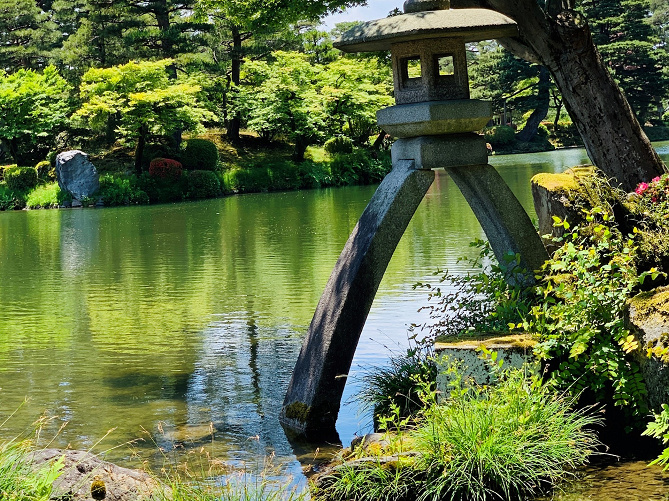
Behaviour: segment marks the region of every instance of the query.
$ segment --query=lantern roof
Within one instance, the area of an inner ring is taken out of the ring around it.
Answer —
[[[334,43],[335,47],[345,52],[369,52],[391,50],[391,44],[433,38],[461,38],[464,43],[518,36],[517,23],[510,18],[493,10],[477,8],[458,8],[456,9],[432,10],[412,12],[363,23],[347,31]]]

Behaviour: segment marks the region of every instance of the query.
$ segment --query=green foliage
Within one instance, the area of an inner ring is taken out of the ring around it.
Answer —
[[[637,115],[642,126],[648,120],[656,105],[657,97],[666,96],[667,75],[663,68],[666,67],[667,55],[665,47],[659,40],[648,20],[651,12],[649,0],[582,0],[581,7],[587,18],[593,34],[593,39],[613,76],[624,92],[627,99]]]
[[[191,199],[200,199],[218,197],[221,193],[221,185],[218,176],[213,172],[209,170],[194,170],[188,172],[188,188],[187,197]]]
[[[345,136],[338,136],[331,138],[324,143],[324,147],[325,151],[333,155],[336,154],[349,154],[353,152],[353,143],[351,139]]]
[[[30,192],[26,198],[26,207],[30,209],[45,208],[55,208],[62,204],[67,200],[71,200],[71,196],[67,193],[60,190],[58,183],[51,183],[39,186]]]
[[[424,409],[416,418],[413,427],[388,436],[389,446],[376,453],[366,450],[369,459],[340,465],[318,482],[315,499],[368,501],[405,499],[426,500],[449,499],[485,500],[500,499],[522,499],[535,496],[574,476],[574,469],[585,464],[598,445],[592,426],[601,422],[590,410],[572,411],[573,399],[543,385],[539,376],[529,375],[521,369],[497,372],[498,384],[493,386],[466,386],[459,377],[454,377],[450,394],[438,401],[434,391],[423,391]],[[381,460],[383,454],[394,457],[390,462]],[[394,429],[407,420],[399,420],[394,423]]]
[[[372,407],[375,418],[390,416],[395,409],[402,419],[415,415],[423,408],[424,402],[419,394],[427,387],[434,391],[437,373],[437,364],[434,354],[427,343],[417,347],[408,349],[406,353],[398,356],[392,355],[387,366],[370,368],[362,377],[362,387],[356,399],[360,401],[364,407]]]
[[[35,167],[39,181],[55,181],[56,179],[55,169],[51,165],[50,161],[45,160],[38,163]]]
[[[646,388],[637,363],[628,356],[637,346],[625,322],[626,301],[649,273],[637,274],[634,261],[635,245],[631,237],[624,237],[615,227],[613,218],[609,212],[596,208],[586,214],[585,224],[566,233],[562,246],[545,265],[545,275],[538,290],[541,303],[533,307],[531,313],[523,323],[522,328],[539,336],[540,340],[534,352],[547,361],[551,379],[561,388],[567,389],[575,395],[583,395],[598,402],[611,401],[632,416],[643,416],[647,410],[645,400]],[[556,224],[570,230],[568,223],[556,219]]]
[[[665,445],[669,444],[669,404],[662,404],[662,408],[660,413],[654,413],[654,420],[648,423],[646,430],[642,434],[658,439]],[[663,465],[665,471],[669,469],[669,446],[662,451],[659,457],[649,464],[656,464]]]
[[[32,70],[20,70],[10,75],[0,72],[0,114],[3,118],[0,122],[0,138],[7,146],[13,158],[20,163],[32,162],[44,156],[51,146],[53,139],[67,124],[70,111],[69,95],[70,87],[53,66],[49,66],[40,73]]]
[[[15,501],[49,501],[54,481],[60,476],[63,465],[62,459],[57,461],[52,465],[48,464],[41,468],[36,469],[32,466],[30,455],[32,448],[30,442],[9,441],[0,445],[0,498]]]
[[[26,192],[36,186],[38,182],[38,178],[36,169],[31,167],[15,167],[13,168],[5,169],[4,174],[4,178],[8,188],[13,191],[22,192]]]
[[[102,132],[108,127],[108,123],[111,119],[117,124],[116,131],[122,140],[133,141],[142,136],[146,137],[150,134],[162,136],[170,134],[176,130],[201,131],[203,122],[216,120],[213,114],[200,105],[198,97],[201,87],[189,81],[178,81],[170,80],[167,71],[168,66],[172,65],[173,61],[166,59],[158,61],[133,62],[109,68],[92,68],[83,75],[80,90],[82,105],[72,117],[76,122]]]
[[[151,176],[146,172],[137,178],[137,187],[148,196],[150,203],[159,203],[178,202],[183,201],[186,197],[188,187],[188,183],[186,175],[182,175],[177,181],[159,179]]]
[[[21,192],[15,192],[7,188],[6,184],[0,183],[0,211],[8,210],[21,209],[25,208],[26,204],[26,197],[25,193]]]
[[[0,181],[4,180],[4,172],[8,169],[16,168],[17,166],[17,164],[12,164],[10,165],[0,165]]]
[[[105,174],[100,177],[100,187],[97,194],[103,201],[106,206],[112,206],[134,204],[145,204],[149,203],[149,196],[139,187],[137,178],[133,176],[128,178]]]
[[[267,168],[257,167],[253,168],[235,168],[227,170],[223,173],[223,184],[225,192],[247,192],[251,193],[255,192],[268,191],[271,185],[270,179],[270,174]]]
[[[415,283],[414,288],[420,287],[428,290],[428,305],[421,309],[429,312],[430,321],[421,327],[428,331],[430,340],[439,337],[455,337],[466,334],[471,331],[482,333],[503,333],[509,331],[509,324],[515,324],[526,317],[535,301],[535,294],[533,288],[522,284],[525,271],[518,267],[518,256],[507,256],[505,263],[497,265],[489,243],[478,239],[469,245],[480,250],[475,259],[466,259],[470,266],[481,271],[462,276],[437,271],[434,276],[439,276],[438,285]],[[513,278],[513,287],[508,282],[509,278]]]
[[[269,140],[282,136],[294,143],[296,148],[295,159],[302,160],[307,145],[319,143],[326,137],[344,134],[359,144],[364,144],[377,129],[375,123],[375,111],[379,108],[392,104],[390,71],[372,61],[341,58],[327,64],[312,64],[306,54],[290,52],[274,52],[275,61],[269,63],[260,61],[247,63],[244,84],[240,94],[240,109],[247,118],[248,127],[258,132],[264,139]]]
[[[203,170],[214,171],[217,169],[219,158],[218,149],[214,143],[205,139],[188,139],[183,155],[183,164],[186,169],[193,170]]]
[[[496,126],[484,130],[484,135],[486,142],[490,143],[495,148],[508,146],[514,142],[515,138],[515,132],[513,128],[509,126]]]
[[[350,154],[344,154],[338,155],[332,160],[330,167],[334,185],[368,184],[378,182],[380,182],[383,178],[392,168],[392,163],[389,152],[376,153],[360,149],[356,149]]]

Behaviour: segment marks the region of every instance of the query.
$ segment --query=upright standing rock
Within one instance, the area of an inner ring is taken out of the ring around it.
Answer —
[[[57,179],[60,189],[71,194],[74,199],[79,200],[83,198],[92,196],[99,188],[99,175],[95,167],[88,159],[88,155],[82,151],[76,150],[71,150],[59,154],[56,159],[56,171]]]

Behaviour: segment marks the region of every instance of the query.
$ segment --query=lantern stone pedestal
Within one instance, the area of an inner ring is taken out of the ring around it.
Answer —
[[[473,132],[484,127],[492,115],[490,103],[469,99],[465,42],[516,34],[514,21],[495,12],[483,9],[448,9],[448,0],[407,0],[404,15],[363,24],[346,33],[336,45],[344,51],[373,51],[391,49],[397,105],[377,112],[377,121],[385,131],[399,138],[392,147],[393,168],[380,185],[346,243],[327,284],[308,330],[285,397],[280,420],[287,429],[309,439],[336,435],[335,425],[345,384],[359,338],[380,282],[392,255],[411,218],[434,179],[433,169],[445,168],[463,193],[481,224],[499,261],[509,254],[520,254],[520,267],[528,273],[508,275],[515,280],[533,281],[533,273],[547,258],[546,251],[527,214],[495,169],[487,164],[487,151],[483,137]]]

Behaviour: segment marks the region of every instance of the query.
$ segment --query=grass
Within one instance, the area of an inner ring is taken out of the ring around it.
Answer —
[[[542,385],[539,378],[516,368],[498,373],[499,383],[495,386],[482,387],[465,385],[455,377],[450,397],[438,400],[435,391],[426,391],[423,396],[426,406],[409,426],[388,437],[391,445],[379,451],[365,451],[371,458],[337,466],[317,482],[314,492],[318,499],[367,501],[409,499],[420,501],[453,500],[482,501],[496,499],[522,499],[549,491],[574,475],[575,468],[584,465],[599,445],[592,427],[600,423],[600,418],[589,409],[573,410],[573,400]],[[398,424],[409,422],[400,418]]]
[[[45,208],[54,208],[59,206],[67,198],[65,193],[61,192],[57,182],[37,186],[33,191],[29,192],[26,198],[26,207],[30,209]]]
[[[424,403],[421,399],[419,393],[421,386],[427,384],[433,384],[437,375],[437,363],[431,348],[423,346],[409,349],[405,354],[392,355],[387,366],[373,368],[365,372],[362,378],[361,390],[356,398],[362,405],[363,409],[371,407],[376,421],[379,416],[389,416],[394,405],[398,408],[402,418],[415,414],[422,409]]]

